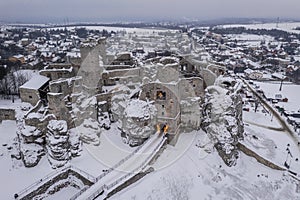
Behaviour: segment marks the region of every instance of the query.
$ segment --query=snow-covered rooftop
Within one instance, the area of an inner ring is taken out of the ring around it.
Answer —
[[[20,87],[21,88],[32,89],[36,89],[36,90],[38,89],[50,80],[49,78],[41,75],[36,75],[34,76],[27,82]]]

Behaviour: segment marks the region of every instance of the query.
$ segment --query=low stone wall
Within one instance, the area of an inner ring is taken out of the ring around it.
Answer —
[[[97,102],[105,101],[110,102],[112,97],[112,93],[104,93],[96,95]]]
[[[135,68],[130,65],[106,65],[103,67],[107,70],[117,70],[126,69],[130,69]]]
[[[0,108],[0,121],[5,120],[13,120],[17,119],[15,117],[15,110],[13,109]]]
[[[58,182],[62,180],[66,180],[66,181],[65,185],[58,188],[58,189],[62,189],[62,187],[66,187],[73,183],[68,180],[68,177],[72,175],[79,179],[80,180],[86,185],[91,186],[93,183],[78,173],[71,169],[69,169],[64,172],[59,174],[42,185],[38,187],[38,188],[31,192],[27,195],[19,199],[22,200],[30,200],[39,195],[43,194],[53,185]]]
[[[256,153],[244,145],[240,143],[238,143],[237,146],[239,150],[240,150],[247,155],[254,158],[260,163],[268,167],[273,169],[278,170],[284,171],[285,169],[267,160]]]

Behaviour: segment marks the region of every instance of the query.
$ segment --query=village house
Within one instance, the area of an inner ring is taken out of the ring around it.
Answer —
[[[33,77],[27,82],[19,88],[21,100],[24,102],[27,102],[34,106],[41,100],[43,100],[46,104],[46,97],[48,90],[49,80],[51,80],[47,77],[40,75],[36,75]]]
[[[22,64],[25,64],[26,60],[25,62],[25,57],[26,56],[22,55],[18,54],[20,55],[15,55],[11,57],[8,59],[9,61],[14,63],[19,62]]]
[[[286,76],[292,81],[299,84],[300,82],[300,67],[298,66],[293,65],[289,65],[286,69]]]

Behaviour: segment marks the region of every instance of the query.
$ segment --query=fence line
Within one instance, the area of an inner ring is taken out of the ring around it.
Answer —
[[[108,170],[97,177],[96,178],[96,182],[103,178],[104,177],[115,169],[121,165],[129,159],[134,155],[144,146],[150,141],[148,139],[147,141],[138,147],[132,152],[127,156],[120,161],[110,168]]]
[[[166,140],[166,138],[163,138],[160,142],[153,150],[151,153],[140,165],[130,172],[129,172],[109,185],[104,184],[103,186],[102,186],[97,190],[90,195],[90,196],[86,199],[91,200],[98,196],[104,189],[107,190],[111,189],[113,187],[122,181],[126,179],[131,176],[132,176],[136,174],[135,171],[137,171],[139,169],[143,170],[147,165],[148,163],[151,159],[154,154],[162,145]]]
[[[108,190],[110,189],[114,186],[121,182],[123,180],[132,175],[136,174],[135,171],[137,171],[139,169],[143,170],[147,164],[151,159],[154,154],[161,146],[163,142],[165,142],[166,139],[164,138],[165,139],[161,140],[159,144],[155,147],[151,153],[140,165],[130,172],[122,177],[118,179],[109,185],[104,188]]]
[[[104,189],[108,190],[112,187],[119,183],[121,181],[135,174],[134,171],[139,170],[137,169],[141,168],[143,169],[146,165],[145,164],[149,162],[150,159],[157,150],[166,140],[164,137],[160,142],[154,149],[148,157],[140,165],[130,172],[118,179],[108,186],[105,184],[91,194],[87,199],[87,200],[91,200],[98,196],[100,193],[104,191]],[[104,173],[95,178],[95,183],[110,173],[115,169],[124,163],[128,160],[140,150],[145,144],[149,143],[149,139],[148,141],[144,143],[137,148],[127,156],[121,160],[112,167],[110,168]],[[73,196],[72,196],[70,200],[74,200],[86,191],[89,187],[85,187]],[[141,166],[145,165],[144,167]]]

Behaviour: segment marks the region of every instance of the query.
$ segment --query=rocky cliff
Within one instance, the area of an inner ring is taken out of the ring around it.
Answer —
[[[243,139],[243,134],[244,130],[242,118],[242,100],[239,94],[240,84],[229,78],[219,77],[213,86],[209,86],[206,91],[204,109],[203,113],[204,117],[202,124],[203,129],[206,131],[209,137],[214,143],[214,145],[217,150],[219,154],[227,165],[230,166],[235,165],[239,154],[237,148],[237,144],[239,140]]]

